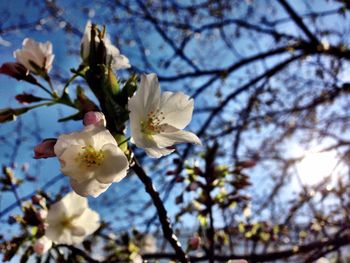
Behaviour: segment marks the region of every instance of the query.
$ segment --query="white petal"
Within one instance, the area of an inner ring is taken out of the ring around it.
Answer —
[[[114,182],[118,182],[126,176],[128,167],[128,161],[122,150],[116,145],[112,144],[107,144],[103,146],[102,150],[105,156],[103,163],[96,171],[95,178],[101,183],[108,184]]]
[[[153,148],[146,148],[144,149],[148,156],[155,158],[159,158],[163,156],[167,155],[173,152],[176,149],[159,148],[155,147]]]
[[[54,147],[54,151],[57,156],[60,157],[66,149],[73,145],[80,146],[85,146],[90,144],[90,146],[93,142],[89,133],[78,132],[74,132],[74,133],[60,135],[58,138],[56,143]]]
[[[49,224],[45,231],[45,235],[51,240],[54,242],[58,242],[61,238],[62,234],[63,236],[64,231],[63,227],[59,224],[57,225],[53,225]]]
[[[33,55],[31,51],[25,50],[19,50],[19,49],[14,52],[14,57],[16,58],[17,62],[21,64],[27,68],[29,70],[33,72],[35,72],[35,70],[29,62],[30,60],[34,62],[36,59]]]
[[[77,225],[70,227],[71,234],[74,236],[78,236],[80,237],[84,236],[83,237],[87,235],[85,230],[84,227]]]
[[[69,217],[76,217],[81,216],[88,207],[88,203],[86,198],[82,197],[74,192],[71,192],[65,196],[61,201],[62,202],[63,202],[66,208],[66,216]]]
[[[48,41],[44,43],[37,42],[31,39],[27,38],[22,42],[23,47],[19,51],[19,49],[14,52],[14,56],[19,63],[23,64],[26,68],[35,73],[38,73],[35,68],[31,65],[30,61],[34,62],[35,64],[49,72],[51,68],[54,57],[52,53],[52,44]]]
[[[141,81],[139,86],[136,92],[133,97],[129,101],[129,109],[132,113],[134,111],[140,116],[142,116],[142,120],[150,112],[158,109],[160,101],[160,88],[156,74],[150,74],[146,75],[142,74],[141,77]]]
[[[159,134],[153,136],[159,147],[164,148],[162,147],[167,147],[180,143],[192,143],[201,145],[201,141],[200,140],[194,133],[187,131],[182,130],[178,130],[176,131],[167,133],[163,133]]]
[[[164,119],[161,123],[171,125],[179,129],[183,129],[191,122],[194,105],[194,101],[188,96],[181,92],[174,93],[172,92],[164,92],[161,97],[160,107],[160,111],[163,112]]]
[[[87,180],[83,181],[77,181],[71,178],[70,182],[71,186],[76,193],[84,197],[90,196],[97,197],[102,193],[106,191],[111,184],[105,184],[98,182],[95,178],[91,178]]]
[[[109,131],[105,128],[100,126],[94,125],[89,125],[84,128],[83,132],[87,132],[87,134],[91,139],[92,143],[91,145],[97,150],[101,150],[102,147],[107,144],[112,144],[117,145],[116,141]]]
[[[84,229],[85,233],[84,235],[87,236],[95,232],[100,226],[100,217],[98,213],[89,208],[84,211],[84,212],[81,216],[73,221],[73,225],[76,226],[78,226]]]
[[[67,210],[67,208],[63,202],[59,201],[51,205],[47,215],[47,223],[51,226],[59,225],[63,218],[65,218],[68,213]]]
[[[86,24],[84,33],[83,37],[81,41],[81,56],[83,60],[84,63],[88,64],[88,59],[90,52],[91,33],[91,29],[92,25],[90,20],[88,20]]]

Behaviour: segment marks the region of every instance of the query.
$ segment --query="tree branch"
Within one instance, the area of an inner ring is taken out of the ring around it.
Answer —
[[[183,250],[180,243],[175,234],[171,226],[170,221],[167,215],[167,212],[162,201],[159,196],[159,194],[156,190],[152,182],[151,178],[147,176],[147,175],[143,169],[138,163],[134,157],[135,164],[132,168],[144,185],[147,193],[151,196],[153,202],[157,210],[160,222],[161,223],[164,236],[169,242],[175,251],[176,253],[176,257],[182,262],[189,262],[189,258]]]

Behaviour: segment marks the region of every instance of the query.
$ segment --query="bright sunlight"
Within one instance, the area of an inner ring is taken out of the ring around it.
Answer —
[[[297,164],[297,169],[303,183],[311,185],[315,184],[321,181],[325,177],[331,174],[337,163],[336,156],[335,152],[331,151],[318,153],[313,152],[307,153],[301,162]]]

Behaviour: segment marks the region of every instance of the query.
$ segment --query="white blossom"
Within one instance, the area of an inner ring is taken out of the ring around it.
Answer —
[[[69,134],[60,135],[54,148],[55,153],[59,159],[61,164],[61,172],[65,175],[70,177],[70,182],[72,187],[75,192],[82,196],[86,196],[90,195],[96,197],[102,193],[114,182],[118,182],[126,176],[128,167],[128,161],[122,150],[118,146],[116,141],[107,129],[98,125],[87,125],[82,131]]]
[[[194,134],[188,131],[182,130],[191,122],[194,105],[193,99],[181,92],[165,92],[161,94],[160,88],[156,74],[141,75],[141,82],[135,94],[129,101],[128,105],[130,113],[132,140],[138,147],[144,148],[146,152],[149,156],[158,158],[174,151],[174,149],[169,149],[172,145],[180,143],[190,143],[201,144],[200,139]]]
[[[40,74],[36,67],[32,65],[33,63],[42,70],[47,73],[51,70],[54,57],[52,47],[52,43],[48,41],[44,43],[38,42],[34,40],[29,38],[25,38],[22,45],[23,45],[22,49],[17,49],[13,54],[17,61],[19,63],[26,67],[27,69],[36,74]]]
[[[104,43],[106,48],[107,56],[107,64],[110,64],[113,69],[117,70],[119,69],[130,68],[130,66],[129,61],[127,57],[121,54],[118,48],[112,44],[110,38],[106,35],[104,38]],[[85,30],[83,37],[81,41],[81,55],[83,62],[83,63],[88,64],[90,53],[91,32],[91,28],[92,26],[91,21],[88,21],[86,25]],[[100,40],[97,35],[95,38],[95,43],[100,43]]]
[[[100,219],[99,215],[88,207],[88,202],[86,198],[80,196],[73,192],[71,192],[62,199],[52,205],[49,209],[47,219],[47,227],[45,231],[45,236],[52,241],[58,244],[65,244],[70,245],[75,244],[79,244],[89,235],[90,235],[98,229],[100,225],[99,221]]]

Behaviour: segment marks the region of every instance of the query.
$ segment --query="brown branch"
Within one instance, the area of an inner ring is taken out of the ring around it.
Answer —
[[[60,244],[55,246],[56,248],[63,247],[69,249],[71,252],[84,258],[85,261],[89,263],[98,263],[102,262],[93,258],[87,253],[83,250],[71,245]]]
[[[151,196],[153,202],[157,210],[160,222],[161,223],[164,236],[169,242],[175,251],[176,255],[176,258],[180,260],[180,262],[189,262],[189,258],[183,250],[180,243],[175,234],[171,226],[170,220],[167,215],[167,212],[161,199],[152,182],[151,178],[147,176],[147,175],[143,169],[138,163],[136,159],[134,159],[135,163],[132,168],[144,185],[147,193]]]
[[[288,3],[286,0],[279,0],[279,2],[291,17],[293,20],[302,30],[313,43],[319,43],[318,39],[316,38],[306,26],[302,20],[298,15]]]

